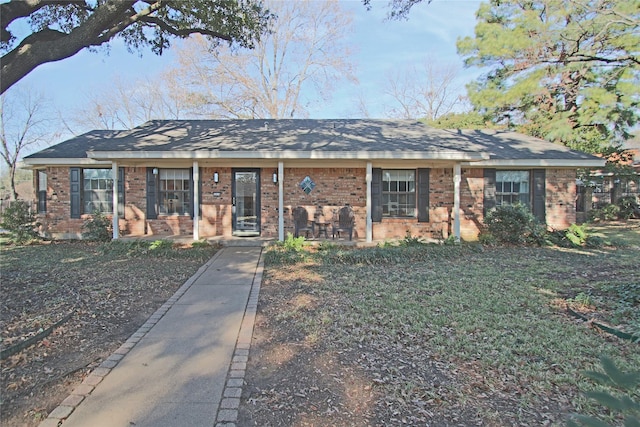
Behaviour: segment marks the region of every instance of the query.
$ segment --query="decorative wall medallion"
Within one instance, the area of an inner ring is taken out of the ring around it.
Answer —
[[[299,186],[306,194],[310,194],[310,192],[314,189],[316,185],[313,181],[309,176],[306,176],[302,181]]]

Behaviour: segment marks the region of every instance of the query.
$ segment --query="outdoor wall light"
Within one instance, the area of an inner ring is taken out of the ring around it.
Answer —
[[[278,182],[278,175],[277,171],[274,171],[272,176],[272,180],[274,184],[277,184]]]
[[[158,168],[153,168],[152,173],[154,174],[152,175],[157,175],[158,173]]]
[[[213,180],[215,184],[216,182],[216,185],[219,181],[219,174],[216,170],[213,175]]]

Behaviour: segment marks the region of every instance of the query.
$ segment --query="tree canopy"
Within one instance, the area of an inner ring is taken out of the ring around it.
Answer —
[[[605,153],[629,137],[630,131],[637,122],[640,97],[640,6],[636,0],[492,0],[481,5],[478,11],[475,35],[458,41],[458,51],[465,59],[466,65],[490,68],[488,73],[468,87],[470,100],[476,109],[497,123],[503,123],[520,131],[592,153]]]
[[[178,78],[180,90],[192,103],[192,112],[206,117],[245,118],[279,118],[308,117],[308,107],[331,98],[336,82],[342,79],[354,80],[348,35],[352,28],[352,14],[343,9],[337,0],[292,1],[268,0],[264,4],[278,16],[273,20],[268,33],[258,41],[253,49],[231,49],[223,46],[212,51],[207,40],[202,37],[194,37],[177,47],[178,66],[171,72]]]
[[[183,38],[195,33],[206,35],[219,42],[224,41],[249,48],[266,29],[271,16],[259,0],[174,0],[14,0],[0,4],[0,48],[2,52],[0,82],[2,93],[41,64],[67,58],[86,48],[93,48],[106,44],[115,37],[121,37],[131,51],[149,47],[155,54],[161,54],[169,46],[172,38]],[[28,21],[31,30],[24,37],[17,28],[20,21]]]

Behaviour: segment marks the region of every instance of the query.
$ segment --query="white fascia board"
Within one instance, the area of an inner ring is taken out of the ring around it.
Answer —
[[[288,160],[301,159],[327,159],[336,160],[343,159],[347,160],[356,159],[360,160],[379,159],[425,160],[452,160],[473,162],[490,158],[487,153],[481,153],[454,151],[426,152],[374,151],[333,152],[329,151],[295,151],[291,150],[279,151],[248,151],[244,152],[222,151],[211,151],[202,150],[198,151],[141,151],[135,152],[115,151],[86,152],[89,158],[102,160],[153,159],[269,159]]]
[[[571,167],[585,168],[592,167],[604,167],[606,160],[602,159],[593,160],[589,159],[516,159],[512,160],[497,159],[493,160],[487,160],[475,162],[466,162],[462,163],[462,166],[484,167],[530,167],[534,168],[539,167],[556,167],[554,168]]]
[[[24,159],[18,163],[18,167],[22,169],[28,169],[40,166],[110,166],[112,162],[110,161],[103,161],[87,158],[34,158],[30,159]]]

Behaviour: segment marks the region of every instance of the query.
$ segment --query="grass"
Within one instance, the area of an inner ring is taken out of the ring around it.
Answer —
[[[296,292],[312,293],[324,303],[300,315],[286,316],[314,345],[323,344],[345,353],[375,349],[388,356],[410,360],[417,353],[424,361],[433,360],[445,363],[458,385],[440,393],[439,399],[447,406],[473,401],[480,405],[479,412],[490,419],[500,412],[490,405],[482,406],[476,382],[481,381],[485,389],[503,395],[521,414],[531,410],[539,414],[545,405],[560,413],[569,409],[596,413],[597,409],[577,393],[593,386],[580,373],[587,369],[597,369],[600,356],[608,356],[623,370],[637,370],[640,365],[638,344],[605,334],[567,315],[566,306],[578,302],[587,316],[640,336],[640,227],[598,227],[590,231],[619,246],[596,249],[533,248],[529,247],[485,248],[475,244],[456,246],[418,245],[350,250],[335,248],[295,256],[297,263],[293,268],[287,265],[295,259],[278,253],[267,259],[267,281],[276,286],[285,286],[294,276]],[[408,401],[434,393],[430,387],[421,387],[421,375],[405,375],[402,381],[393,380],[393,373],[379,383],[390,396],[407,396]]]

